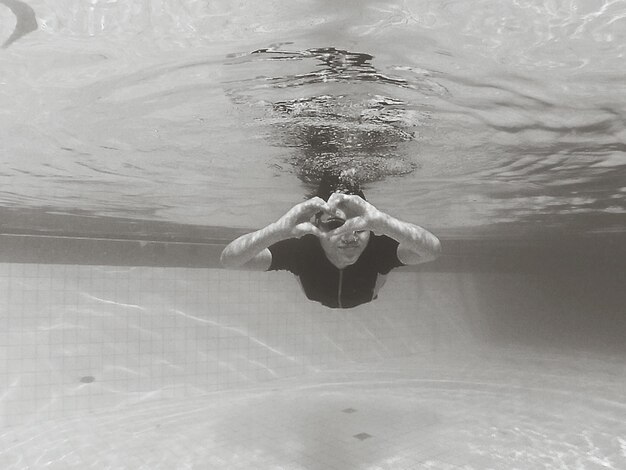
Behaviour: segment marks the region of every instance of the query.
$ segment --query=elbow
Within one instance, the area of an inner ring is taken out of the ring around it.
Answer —
[[[220,265],[225,269],[234,269],[237,267],[232,256],[230,254],[228,247],[226,247],[222,252],[220,256]]]
[[[433,234],[427,234],[427,235],[415,240],[411,243],[405,245],[401,244],[398,247],[398,258],[404,265],[413,265],[431,262],[439,258],[442,250],[440,241]]]
[[[439,258],[442,252],[441,242],[440,241],[437,237],[433,236],[432,248],[431,249],[432,260]]]
[[[227,250],[223,250],[220,256],[220,263],[221,267],[226,269],[230,269],[228,262],[228,259],[224,252]]]
[[[432,236],[425,248],[420,252],[421,259],[421,263],[431,262],[434,261],[440,257],[442,251],[441,244],[438,238],[434,236]]]
[[[441,243],[438,238],[432,235],[432,239],[427,253],[425,257],[426,258],[425,262],[434,261],[441,256]]]

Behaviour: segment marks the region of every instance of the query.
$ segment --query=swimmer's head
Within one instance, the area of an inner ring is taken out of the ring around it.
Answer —
[[[365,200],[365,196],[359,185],[356,175],[356,170],[352,168],[339,172],[333,172],[329,171],[325,172],[320,182],[315,196],[319,197],[326,201],[330,200],[331,194],[338,193],[358,196]],[[341,226],[347,218],[346,214],[342,210],[337,210],[335,214],[331,215],[320,212],[316,214],[315,225],[323,232],[329,232]]]
[[[332,232],[346,223],[347,215],[338,209],[334,215],[321,212],[316,215],[315,224],[324,234],[320,239],[320,243],[328,259],[339,267],[343,267],[354,264],[359,258],[367,246],[370,238],[370,230],[360,230],[339,235]],[[316,195],[327,201],[333,193],[340,193],[358,196],[365,200],[365,196],[358,183],[355,170],[351,169],[338,173],[326,173],[321,181]]]

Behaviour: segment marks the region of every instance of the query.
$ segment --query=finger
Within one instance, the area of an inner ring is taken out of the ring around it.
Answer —
[[[318,197],[313,199],[315,199],[314,207],[317,209],[317,212],[322,211],[330,215],[334,215],[334,209],[330,206],[328,202],[321,198]]]
[[[352,195],[348,195],[340,193],[333,193],[329,199],[329,204],[331,207],[343,209],[345,212],[354,214],[363,212],[367,209],[366,203],[363,199],[358,196]]]
[[[318,228],[314,225],[311,224],[310,232],[309,233],[319,238],[321,238],[324,236],[324,232],[323,232]]]
[[[362,198],[353,194],[347,194],[339,192],[334,192],[329,199],[330,203],[330,199],[334,199],[339,202],[352,202],[356,203],[365,202]]]
[[[344,201],[344,195],[339,193],[334,193],[329,197],[328,204],[333,212],[332,215],[340,217],[347,217],[346,212],[348,208]]]
[[[322,236],[322,233],[319,228],[309,222],[305,222],[300,224],[296,226],[295,230],[297,234],[298,238],[308,234],[312,234],[318,237]]]
[[[306,210],[320,209],[327,203],[322,199],[318,197],[317,197],[310,199],[302,203],[301,204],[302,207],[308,209]]]
[[[305,202],[316,206],[319,207],[326,205],[326,201],[320,197],[317,196],[312,198]]]
[[[318,197],[316,197],[302,203],[302,213],[307,216],[310,217],[314,215],[319,212],[323,212],[331,214],[332,210],[329,206],[326,201]]]
[[[336,193],[332,193],[328,200],[328,204],[332,207],[333,207],[344,204],[347,196],[345,195],[346,194],[334,192]]]

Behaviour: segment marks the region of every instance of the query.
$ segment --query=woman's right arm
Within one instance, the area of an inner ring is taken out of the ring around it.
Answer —
[[[241,236],[230,243],[223,251],[220,259],[222,266],[228,269],[269,270],[272,260],[272,256],[268,247],[280,241],[291,238],[299,238],[307,234],[321,235],[319,230],[310,220],[312,216],[321,211],[329,212],[330,210],[327,204],[323,199],[316,197],[296,205],[277,221],[257,231]]]

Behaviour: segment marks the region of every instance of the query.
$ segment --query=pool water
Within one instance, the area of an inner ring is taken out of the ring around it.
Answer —
[[[626,394],[623,249],[626,184],[625,2],[617,0],[450,0],[242,1],[213,0],[0,0],[0,233],[0,467],[4,469],[294,469],[626,469]],[[444,240],[443,262],[417,271],[393,272],[376,302],[340,313],[304,301],[294,278],[285,273],[240,273],[217,269],[216,253],[239,229],[265,226],[312,192],[322,171],[356,167],[369,201],[384,211],[430,229]]]

